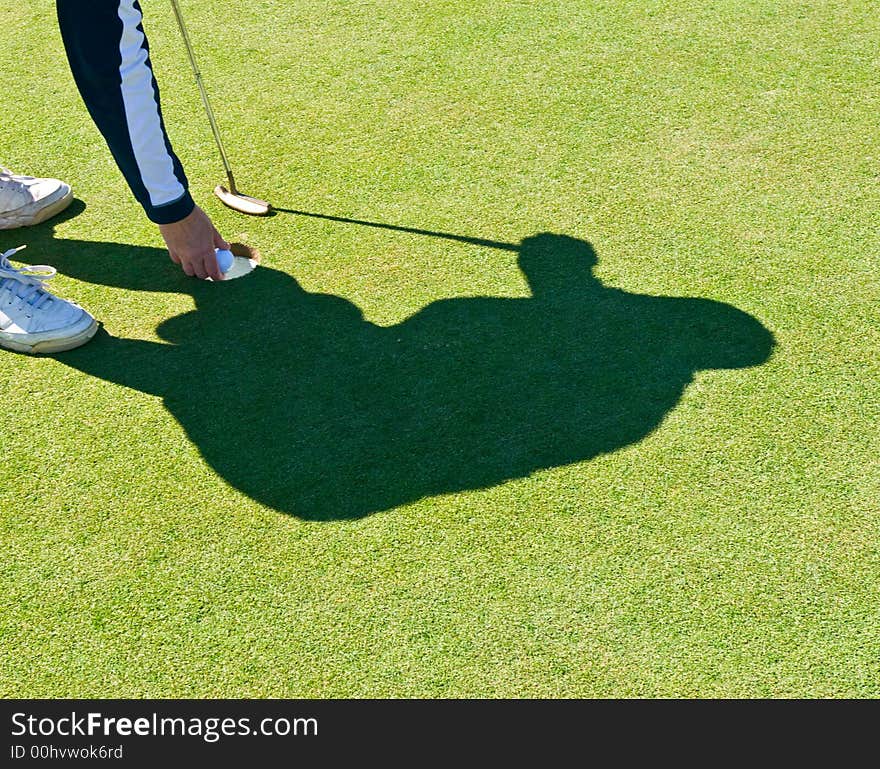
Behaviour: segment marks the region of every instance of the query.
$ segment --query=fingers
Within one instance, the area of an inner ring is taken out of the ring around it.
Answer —
[[[212,227],[213,231],[213,244],[215,248],[227,250],[231,248],[230,244],[221,236],[217,229]],[[216,270],[217,278],[212,274],[211,276],[213,280],[225,280],[225,275],[220,271],[216,256],[214,253],[212,263]]]
[[[191,262],[182,260],[179,262],[185,274],[193,278],[196,274],[195,270]]]
[[[196,277],[202,279],[210,278],[215,281],[224,280],[224,275],[220,270],[215,251],[211,251],[189,256],[181,256],[176,253],[169,251],[169,255],[172,261],[181,266],[185,274],[191,277]]]
[[[189,259],[182,258],[176,251],[168,250],[169,256],[172,262],[181,266],[185,274],[189,276],[195,276],[195,271]]]
[[[219,248],[229,249],[230,245],[218,232],[207,215],[197,205],[188,216],[177,222],[159,225],[160,231],[165,241],[171,260],[180,266],[186,275],[203,279],[210,278],[216,281],[225,279],[219,267],[214,249]]]
[[[214,231],[214,247],[226,250],[230,250],[231,246],[220,234],[215,228]]]
[[[169,255],[172,261],[181,266],[184,273],[188,276],[203,279],[210,277],[215,280],[223,280],[223,275],[218,266],[215,252],[212,251],[196,255],[181,255],[176,252],[169,251]]]
[[[224,276],[219,267],[218,261],[215,252],[212,250],[205,260],[206,277],[210,277],[213,281],[220,281],[224,280]]]
[[[215,276],[218,271],[213,251],[209,253],[203,252],[193,256],[190,263],[194,276],[200,279],[205,279],[209,277],[215,278]]]

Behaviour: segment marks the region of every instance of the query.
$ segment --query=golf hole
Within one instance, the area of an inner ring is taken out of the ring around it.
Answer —
[[[249,275],[259,263],[261,258],[259,252],[255,249],[245,244],[238,242],[230,243],[230,250],[235,258],[233,264],[224,275],[224,280],[231,280]]]

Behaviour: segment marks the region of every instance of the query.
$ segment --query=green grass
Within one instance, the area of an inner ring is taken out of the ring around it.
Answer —
[[[133,200],[74,91],[48,0],[0,10],[4,120],[0,163],[71,182],[80,202],[54,224],[0,235],[0,249],[28,242],[27,260],[57,265],[53,288],[92,309],[105,328],[89,346],[53,359],[0,354],[0,542],[0,695],[38,697],[880,697],[880,308],[880,22],[870,1],[593,2],[322,0],[241,4],[188,0],[184,8],[241,188],[290,211],[260,221],[236,215],[209,194],[223,174],[169,8],[148,4],[146,21],[169,129],[197,197],[226,236],[260,248],[265,265],[248,279],[218,287],[180,276]]]

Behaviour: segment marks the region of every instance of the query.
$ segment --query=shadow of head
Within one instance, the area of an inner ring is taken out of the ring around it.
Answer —
[[[519,266],[525,274],[531,276],[545,274],[551,277],[560,275],[572,278],[576,283],[580,279],[590,279],[592,268],[599,262],[595,250],[589,242],[566,235],[543,232],[522,239],[519,249]]]

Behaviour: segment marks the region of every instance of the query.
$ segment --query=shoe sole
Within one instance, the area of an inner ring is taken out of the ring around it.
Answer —
[[[16,352],[34,355],[59,353],[79,347],[87,343],[95,334],[98,328],[98,322],[93,318],[91,324],[85,329],[74,336],[56,339],[43,340],[30,345],[5,339],[0,339],[0,346]]]
[[[63,196],[41,208],[37,208],[37,202],[3,215],[0,219],[0,230],[12,229],[31,226],[41,223],[64,210],[70,205],[74,198],[72,189],[69,189]]]

